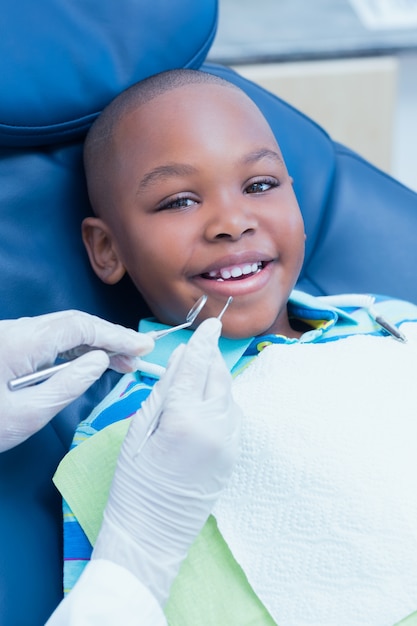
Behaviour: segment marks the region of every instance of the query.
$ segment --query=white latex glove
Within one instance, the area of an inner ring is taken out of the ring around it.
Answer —
[[[53,416],[83,393],[109,366],[118,371],[126,372],[135,368],[135,356],[146,354],[153,349],[154,341],[148,336],[78,311],[66,311],[34,317],[0,321],[0,452],[14,447],[42,428]],[[96,348],[73,362],[64,370],[57,373],[48,380],[37,385],[11,392],[7,386],[9,380],[53,364],[58,354],[81,345]],[[127,357],[109,357],[104,350],[133,356]]]
[[[121,449],[102,525],[92,557],[108,559],[130,570],[153,594],[162,606],[167,600],[171,585],[191,545],[206,521],[216,500],[229,479],[237,456],[241,418],[241,412],[233,400],[231,390],[231,377],[218,348],[217,342],[221,328],[220,321],[212,317],[200,325],[186,346],[182,345],[174,351],[165,374],[155,386],[147,400],[134,417]],[[148,427],[156,413],[162,411],[159,426],[137,454]]]

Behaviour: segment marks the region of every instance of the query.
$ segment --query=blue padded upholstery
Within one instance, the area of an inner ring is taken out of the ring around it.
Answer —
[[[94,118],[115,95],[131,84],[153,73],[176,67],[198,68],[205,57],[215,34],[217,22],[217,0],[182,0],[177,2],[132,0],[43,0],[41,7],[30,0],[14,0],[2,7],[2,36],[0,40],[0,230],[0,318],[12,318],[71,308],[78,308],[133,327],[148,310],[127,279],[114,290],[108,290],[92,273],[80,237],[80,221],[89,211],[83,177],[81,155],[84,135]],[[117,376],[109,371],[85,396],[64,411],[39,433],[20,446],[0,455],[0,624],[10,626],[37,626],[43,624],[62,596],[62,530],[60,497],[50,481],[57,465],[69,446],[75,426],[113,385]]]
[[[174,3],[138,0],[43,0],[42,9],[32,0],[15,0],[2,6],[3,35],[0,39],[0,172],[2,183],[0,187],[0,318],[13,318],[75,307],[133,327],[149,311],[128,280],[111,288],[100,283],[91,270],[80,237],[80,221],[89,211],[81,164],[82,138],[101,108],[121,90],[149,74],[173,67],[201,67],[214,36],[217,17],[217,0],[178,0]],[[313,293],[364,291],[387,293],[417,302],[417,283],[414,278],[417,256],[414,234],[417,230],[417,195],[330,139],[322,128],[281,100],[226,68],[209,64],[201,68],[237,82],[260,106],[275,132],[288,165],[306,223],[307,253],[299,286]],[[81,398],[28,441],[0,457],[0,625],[37,626],[43,623],[61,597],[61,501],[50,480],[70,442],[74,428],[115,382],[116,375],[109,372]]]
[[[2,9],[2,36],[0,40],[1,93],[0,106],[0,145],[17,146],[43,145],[80,138],[104,106],[120,91],[140,79],[163,70],[179,67],[199,67],[204,60],[216,32],[217,20],[217,3],[213,0],[182,0],[174,5],[163,0],[144,1],[140,0],[121,0],[117,2],[92,0],[43,0],[41,9],[30,0],[14,0]]]
[[[417,265],[417,194],[382,172],[353,152],[338,144],[334,144],[335,152],[335,175],[327,201],[319,236],[315,243],[315,249],[303,271],[301,286],[312,292],[329,294],[350,291],[386,294],[417,303],[417,283],[415,279],[415,269]]]
[[[307,236],[305,261],[297,287],[316,295],[349,292],[365,292],[385,294],[417,302],[417,282],[414,277],[417,264],[417,194],[376,168],[352,151],[333,141],[322,128],[286,103],[227,68],[206,64],[204,69],[222,76],[240,86],[259,106],[268,120],[279,142],[290,173],[294,179],[294,187],[304,218]]]

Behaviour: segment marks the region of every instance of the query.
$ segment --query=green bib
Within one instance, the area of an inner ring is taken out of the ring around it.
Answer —
[[[227,626],[267,626],[276,624],[251,588],[242,570],[233,557],[218,529],[215,518],[211,516],[191,548],[173,585],[165,611],[170,626],[194,626],[198,625]],[[53,479],[56,486],[69,505],[93,546],[101,525],[103,511],[105,507],[121,444],[127,431],[130,420],[122,420],[103,429],[72,450],[62,460]]]
[[[217,527],[215,519],[211,516],[190,550],[173,585],[165,611],[170,626],[267,626],[276,624],[250,586],[243,571],[235,560]],[[56,486],[71,508],[92,545],[94,545],[101,525],[103,512],[105,507],[121,444],[127,431],[130,420],[122,420],[107,427],[88,439],[68,453],[61,462],[53,479]],[[395,626],[417,626],[417,611],[400,622]]]

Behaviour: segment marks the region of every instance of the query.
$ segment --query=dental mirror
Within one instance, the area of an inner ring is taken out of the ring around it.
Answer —
[[[185,323],[164,330],[158,331],[152,331],[148,334],[155,340],[156,340],[178,330],[186,328],[192,325],[201,311],[207,302],[208,296],[204,293],[196,302],[187,314]]]

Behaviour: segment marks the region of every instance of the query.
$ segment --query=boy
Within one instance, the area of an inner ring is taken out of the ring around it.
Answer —
[[[359,299],[348,300],[348,308],[335,308],[305,294],[293,291],[303,262],[305,234],[302,218],[282,155],[271,129],[253,102],[235,86],[203,72],[180,70],[157,75],[127,90],[107,108],[92,127],[85,145],[85,168],[94,216],[83,222],[83,237],[94,270],[105,283],[117,283],[127,271],[158,321],[170,325],[182,322],[188,310],[204,292],[209,298],[198,320],[217,315],[230,295],[234,300],[224,316],[221,348],[227,364],[236,376],[235,393],[248,419],[243,435],[242,456],[228,491],[220,500],[211,517],[184,566],[166,609],[171,624],[322,624],[371,624],[392,624],[417,609],[417,563],[404,557],[411,549],[414,503],[410,509],[411,528],[399,522],[382,528],[387,512],[382,510],[375,525],[372,506],[366,507],[368,489],[381,495],[378,477],[386,468],[370,450],[374,413],[368,421],[371,399],[361,390],[343,397],[340,384],[373,386],[365,373],[374,367],[375,376],[385,376],[377,367],[391,362],[405,377],[415,363],[414,334],[407,325],[408,345],[386,338]],[[139,374],[125,380],[78,430],[77,442],[135,411],[149,392],[153,381]],[[394,323],[417,320],[415,305],[384,300],[377,304],[379,314],[388,314]],[[170,342],[160,342],[151,359],[163,366],[175,342],[187,341],[188,330]],[[389,419],[378,427],[395,437],[398,430],[407,431],[404,446],[416,435],[409,423],[393,428]],[[395,542],[394,535],[408,538],[392,549],[385,568],[378,562],[382,543]],[[83,458],[79,467],[88,480],[101,471]],[[395,500],[398,483],[389,484],[392,473],[382,483]],[[62,493],[75,514],[77,494]],[[66,558],[88,558],[89,546],[84,553],[67,553]],[[156,323],[143,321],[141,331],[159,328]],[[374,530],[378,540],[367,553],[363,546],[373,542]],[[69,538],[74,525],[65,524]],[[336,413],[340,420],[325,421]],[[350,336],[343,343],[332,340]],[[409,569],[405,577],[397,569]]]

